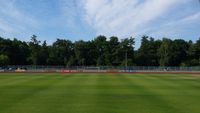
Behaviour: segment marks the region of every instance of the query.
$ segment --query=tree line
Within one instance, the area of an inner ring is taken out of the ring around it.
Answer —
[[[182,39],[178,39],[172,40],[169,38],[164,38],[161,40],[155,40],[154,38],[147,36],[143,36],[141,39],[141,45],[138,50],[135,50],[135,41],[133,37],[127,38],[121,40],[117,37],[113,36],[108,38],[104,36],[99,36],[94,39],[90,41],[85,41],[81,40],[73,42],[69,40],[63,39],[57,39],[53,44],[49,45],[44,41],[42,42],[38,40],[36,35],[32,35],[30,42],[21,41],[15,38],[13,40],[0,37],[0,66],[7,65],[51,65],[74,66],[126,66],[124,65],[131,66],[200,66],[200,38],[195,42],[190,41],[186,41]]]

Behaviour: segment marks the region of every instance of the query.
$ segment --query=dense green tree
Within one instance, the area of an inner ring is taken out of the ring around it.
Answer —
[[[200,38],[195,42],[197,43],[194,43],[190,42],[190,45],[188,53],[188,57],[189,57],[183,64],[183,65],[190,66],[200,66]]]
[[[120,43],[118,39],[118,37],[113,37],[115,36],[111,37],[110,38],[110,39],[108,43],[109,43],[108,50],[109,53],[111,53],[107,55],[110,62],[108,63],[112,66],[116,66],[119,65],[121,61],[120,60],[118,57],[119,53],[118,54],[118,50],[120,47]]]
[[[133,47],[135,43],[134,38],[130,37],[131,38],[126,38],[121,41],[119,51],[120,51],[119,53],[121,54],[118,54],[119,58],[121,62],[121,64],[119,65],[123,66],[127,66],[125,65],[129,66],[133,66],[135,64],[133,63],[134,57],[134,47]]]
[[[173,52],[172,54],[173,49],[173,45],[172,47],[173,41],[172,40],[165,38],[162,40],[162,43],[159,49],[158,54],[160,57],[160,66],[172,66],[171,63],[172,65]]]
[[[10,59],[11,57],[13,53],[12,54],[12,49],[14,49],[12,46],[12,41],[9,39],[4,39],[0,37],[0,54],[2,54],[8,56]],[[15,60],[17,60],[16,58]]]
[[[27,61],[27,59],[30,53],[29,47],[26,42],[23,42],[16,39],[15,38],[12,42],[12,51],[11,49],[12,54],[10,56],[11,61],[9,62],[13,65],[25,65],[29,64]]]
[[[174,40],[172,45],[170,46],[172,46],[172,50],[171,52],[173,55],[171,61],[172,59],[171,65],[176,66],[180,66],[182,62],[186,61],[188,56],[187,55],[189,47],[189,43],[181,39],[176,39],[178,40]]]
[[[0,55],[0,66],[4,66],[9,64],[9,57],[7,55],[1,54]]]
[[[110,63],[108,53],[109,53],[108,48],[108,42],[106,40],[108,39],[104,36],[98,36],[98,37],[94,39],[93,43],[94,43],[96,47],[95,48],[97,54],[97,58],[96,61],[97,59],[96,63],[97,61],[97,66],[104,66],[108,64],[109,66]]]
[[[57,41],[53,43],[53,44],[50,48],[49,56],[48,61],[47,61],[49,65],[68,65],[68,63],[72,54],[74,53],[72,53],[73,51],[73,43],[71,41],[67,40],[65,40],[57,39]]]
[[[49,53],[49,49],[45,40],[42,45],[40,51],[39,49],[40,53],[39,51],[40,55],[39,57],[40,61],[40,65],[47,65],[48,63]]]
[[[26,42],[18,40],[14,38],[13,40],[0,37],[0,52],[1,58],[0,65],[51,65],[74,66],[135,66],[133,65],[142,66],[200,66],[200,39],[193,43],[192,41],[187,42],[187,41],[180,39],[172,40],[167,38],[163,38],[163,40],[155,40],[153,37],[143,36],[141,41],[141,45],[138,50],[134,50],[134,46],[135,42],[132,37],[121,40],[117,37],[113,36],[108,39],[104,36],[97,36],[94,40],[88,41],[79,40],[81,41],[72,42],[69,40],[61,39],[57,39],[52,45],[47,45],[45,40],[42,44],[38,39],[37,41],[37,36],[33,35],[30,42]]]
[[[159,66],[159,57],[157,53],[158,53],[158,49],[160,48],[161,42],[160,40],[155,41],[154,38],[146,36],[143,36],[141,41],[141,45],[136,54],[136,61],[137,65],[144,66]]]
[[[83,66],[92,65],[92,61],[93,63],[95,62],[93,56],[95,54],[92,54],[92,49],[91,47],[93,46],[90,46],[90,42],[85,42],[81,40],[82,41],[79,41],[75,42],[74,47],[75,56],[77,63],[78,66]]]
[[[37,36],[35,35],[34,34],[31,38],[31,42],[30,40],[29,45],[30,52],[31,52],[29,57],[28,60],[30,62],[32,63],[30,64],[36,65],[40,65],[41,64],[40,59],[41,61],[40,56],[40,52],[41,48],[40,44],[41,42],[37,40]]]

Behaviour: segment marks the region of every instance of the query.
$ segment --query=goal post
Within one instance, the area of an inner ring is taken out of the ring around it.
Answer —
[[[83,70],[83,72],[101,72],[101,68],[99,67],[84,67]]]

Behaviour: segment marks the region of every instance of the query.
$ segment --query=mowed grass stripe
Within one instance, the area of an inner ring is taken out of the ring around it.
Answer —
[[[191,83],[188,83],[190,84],[183,82],[186,80],[182,80],[182,76],[176,75],[164,75],[166,76],[160,75],[161,76],[157,75],[155,76],[153,75],[149,75],[151,76],[146,76],[143,80],[147,82],[146,86],[151,87],[150,89],[155,92],[155,94],[163,100],[171,105],[174,105],[172,106],[180,111],[180,112],[185,113],[191,112],[194,113],[198,113],[199,111],[198,112],[199,101],[195,101],[198,100],[199,95],[197,95],[195,94],[200,92],[199,91],[198,89],[193,89],[195,88],[191,86]],[[170,79],[175,79],[173,80],[168,80]],[[145,85],[144,83],[143,85]]]
[[[96,107],[97,107],[95,103],[95,96],[94,94],[96,89],[95,87],[97,84],[97,76],[95,75],[90,75],[84,74],[79,76],[79,81],[78,81],[70,88],[73,88],[72,92],[70,93],[74,96],[72,97],[70,102],[66,102],[69,100],[65,99],[67,100],[64,102],[68,104],[63,104],[62,108],[64,109],[62,110],[68,113],[95,113]]]
[[[187,80],[188,75],[179,76],[177,75],[140,75],[118,74],[31,74],[26,76],[19,74],[15,76],[1,76],[0,79],[2,78],[7,81],[6,77],[11,79],[16,78],[17,82],[7,84],[2,81],[0,84],[0,101],[4,101],[0,103],[0,113],[17,113],[15,112],[24,113],[58,113],[60,112],[69,113],[139,113],[199,113],[200,109],[199,108],[200,102],[199,97],[200,91],[198,90],[199,86],[199,78],[191,79]],[[22,81],[27,79],[27,81]]]
[[[30,88],[20,87],[24,84],[35,83],[35,81],[39,81],[39,78],[26,78],[24,81],[24,79],[22,80],[18,80],[21,82],[16,82],[7,84],[4,86],[2,85],[0,89],[0,95],[1,99],[0,108],[1,109],[0,112],[1,112],[5,109],[9,109],[10,107],[15,106],[15,104],[27,98],[29,98],[29,96],[30,96],[35,92],[37,92],[38,88],[37,89],[35,88]]]
[[[135,107],[137,108],[137,103],[134,102],[137,101],[137,97],[136,96],[131,93],[133,93],[132,89],[129,88],[131,87],[127,87],[127,82],[126,82],[123,80],[122,80],[120,75],[106,74],[108,75],[99,75],[98,78],[97,90],[95,91],[96,93],[96,111],[93,112],[96,113],[128,113],[132,112],[137,113]]]
[[[192,79],[185,79],[185,77],[189,77],[192,75],[183,76],[177,75],[179,76],[175,75],[166,75],[166,77],[160,76],[156,76],[150,75],[152,76],[147,76],[146,79],[148,79],[149,82],[156,81],[157,81],[157,84],[164,84],[162,85],[157,85],[158,89],[160,86],[160,90],[161,92],[159,93],[162,93],[162,88],[164,92],[165,91],[164,93],[163,91],[163,95],[168,94],[166,95],[170,95],[170,93],[173,95],[194,95],[192,96],[197,95],[199,95],[200,92],[198,90],[200,87],[200,80],[198,83],[195,79],[195,78],[191,80]],[[194,93],[195,92],[197,93]]]
[[[49,74],[41,73],[43,74],[39,73],[5,73],[7,74],[1,73],[0,76],[0,82],[1,80],[0,84],[0,88],[2,85],[3,87],[6,86],[12,86],[16,84],[20,84],[22,82],[29,82],[29,78],[30,80],[39,79],[46,79],[46,77],[47,75],[49,79],[50,78],[56,74]]]
[[[181,107],[180,108],[180,103],[178,106],[177,103],[173,103],[173,101],[170,101],[170,96],[171,97],[173,97],[178,98],[174,96],[179,96],[177,95],[182,93],[180,92],[179,92],[177,87],[173,87],[176,86],[177,82],[165,82],[164,80],[165,76],[174,77],[174,78],[177,76],[171,75],[150,75],[148,76],[144,75],[145,77],[143,79],[144,83],[143,84],[139,84],[141,85],[145,87],[146,87],[147,90],[145,91],[148,91],[154,94],[156,98],[161,100],[162,102],[160,104],[164,109],[167,108],[167,111],[171,112],[182,113],[189,113],[186,111]],[[163,112],[166,112],[166,110],[163,110]],[[168,96],[169,98],[167,98]]]
[[[132,96],[132,108],[134,108],[133,111],[137,113],[183,113],[182,110],[181,110],[177,108],[172,104],[165,100],[164,97],[160,96],[156,91],[155,93],[153,86],[152,88],[152,83],[155,85],[163,85],[161,84],[157,84],[157,81],[149,80],[148,82],[148,78],[145,78],[149,75],[135,75],[135,77],[128,76],[124,75],[123,75],[119,78],[125,82],[123,83],[127,83],[127,87],[130,87],[128,88],[134,92],[132,93],[139,92]]]
[[[35,101],[34,101],[30,104],[36,105],[34,106],[39,109],[35,110],[39,113],[42,113],[48,111],[50,113],[52,112],[53,113],[68,111],[68,109],[64,107],[63,106],[69,103],[72,103],[72,101],[76,92],[74,92],[74,86],[81,81],[78,75],[69,75],[71,76],[70,78],[66,78],[66,76],[62,76],[61,80],[56,84],[54,85],[50,88],[49,89],[42,92],[36,95],[35,96]],[[26,110],[29,111],[31,111],[31,109]]]
[[[87,77],[88,76],[84,74],[82,75],[74,75],[71,80],[67,82],[68,81],[63,81],[60,83],[56,85],[57,86],[53,88],[55,89],[51,89],[55,92],[61,92],[56,95],[52,95],[57,99],[52,99],[56,101],[52,103],[51,102],[51,106],[48,105],[46,111],[50,109],[50,113],[64,112],[68,113],[81,112],[87,111],[85,110],[90,109],[92,108],[87,106],[90,105],[90,101],[87,94],[88,85],[90,82],[94,82],[94,78],[93,80],[89,80],[91,79]]]
[[[9,88],[9,90],[5,91],[2,92],[7,93],[7,97],[5,94],[3,100],[4,100],[3,103],[0,104],[0,113],[2,112],[3,113],[7,112],[12,113],[12,112],[14,113],[17,111],[21,113],[26,113],[25,110],[26,109],[32,107],[30,108],[34,108],[35,107],[29,104],[36,99],[33,99],[33,97],[39,93],[44,91],[51,87],[53,85],[60,81],[59,80],[51,79],[53,78],[48,79],[47,76],[44,76],[40,75],[42,76],[32,77],[31,77],[32,79],[33,80],[29,81],[23,83],[13,84],[13,88]],[[27,102],[26,101],[26,100],[31,100]],[[28,112],[32,112],[31,110]],[[34,109],[37,110],[37,108]],[[22,78],[25,79],[27,78]],[[31,106],[26,106],[29,105]]]
[[[26,80],[21,78],[26,77],[28,76],[24,74],[17,74],[13,73],[11,74],[7,74],[1,73],[0,76],[0,88],[2,86],[11,84],[11,85],[16,83],[19,82]],[[30,76],[29,79],[31,79]]]
[[[84,103],[82,103],[82,101],[88,104],[88,101],[83,99],[88,99],[83,96],[84,93],[80,90],[84,90],[85,84],[86,83],[88,82],[86,77],[83,76],[85,75],[78,76],[80,75],[74,75],[76,76],[72,76],[69,80],[64,77],[59,80],[59,82],[58,82],[47,89],[35,94],[32,97],[25,100],[24,100],[22,104],[17,105],[13,108],[12,109],[19,111],[23,113],[30,112],[30,111],[33,112],[41,113],[49,111],[47,112],[50,113],[65,112],[69,113],[72,112],[72,113],[78,110],[80,111],[84,111],[85,107]],[[89,106],[88,109],[91,109]]]
[[[42,76],[32,77],[30,77],[26,75],[27,76],[22,75],[24,76],[12,75],[15,76],[19,76],[17,77],[13,77],[16,79],[12,79],[9,77],[7,78],[11,80],[6,80],[5,82],[1,83],[0,84],[1,84],[0,87],[16,87],[21,84],[25,84],[31,82],[29,81],[39,80],[46,77]]]
[[[95,93],[96,97],[96,112],[94,111],[96,113],[117,113],[121,111],[115,109],[117,109],[121,105],[119,101],[117,100],[120,100],[115,98],[118,98],[118,93],[119,91],[117,87],[116,88],[116,83],[119,84],[120,84],[118,78],[117,80],[116,76],[113,76],[112,74],[107,74],[103,75],[98,75],[98,79],[96,89],[96,95]]]
[[[181,76],[171,75],[167,75],[168,79],[164,79],[157,77],[151,76],[150,75],[151,79],[156,79],[154,80],[158,81],[166,86],[173,86],[168,89],[164,89],[157,90],[155,89],[154,91],[165,97],[164,99],[169,102],[173,104],[173,105],[177,105],[180,109],[186,113],[190,112],[194,113],[198,113],[200,102],[200,93],[199,89],[200,83],[198,83],[195,81],[193,81],[185,79],[185,77],[189,77],[192,75]],[[169,79],[173,77],[174,77],[176,81],[171,81],[171,79]],[[193,79],[197,79],[199,78],[195,78]]]
[[[44,76],[40,76],[36,78],[36,77],[28,77],[28,76],[25,77],[25,76],[23,78],[21,76],[18,76],[18,74],[17,75],[14,75],[14,74],[11,75],[15,78],[17,78],[17,76],[20,78],[16,79],[16,80],[11,79],[12,81],[5,83],[4,84],[2,83],[0,84],[0,97],[4,97],[4,96],[9,98],[3,98],[1,99],[1,103],[4,103],[4,101],[14,101],[15,100],[17,101],[17,99],[21,99],[19,97],[21,97],[23,99],[23,96],[20,96],[22,94],[26,95],[26,94],[29,95],[29,92],[31,92],[32,89],[31,88],[30,89],[27,87],[27,88],[23,87],[25,83],[27,85],[32,83],[35,83],[36,81],[39,81],[42,80],[42,78],[44,78]],[[0,75],[0,76],[8,76],[8,75]],[[8,78],[10,78],[10,76]],[[24,92],[24,90],[26,91]],[[18,97],[19,94],[19,97]],[[25,89],[26,89],[26,90]],[[30,90],[30,91],[29,90]]]

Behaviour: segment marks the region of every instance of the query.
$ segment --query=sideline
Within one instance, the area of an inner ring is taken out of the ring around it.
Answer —
[[[60,74],[58,73],[63,74],[191,74],[200,75],[200,72],[0,72],[0,74],[15,74],[20,73],[18,74],[22,73],[27,74],[25,73],[30,74],[52,74],[56,73],[54,74]]]

